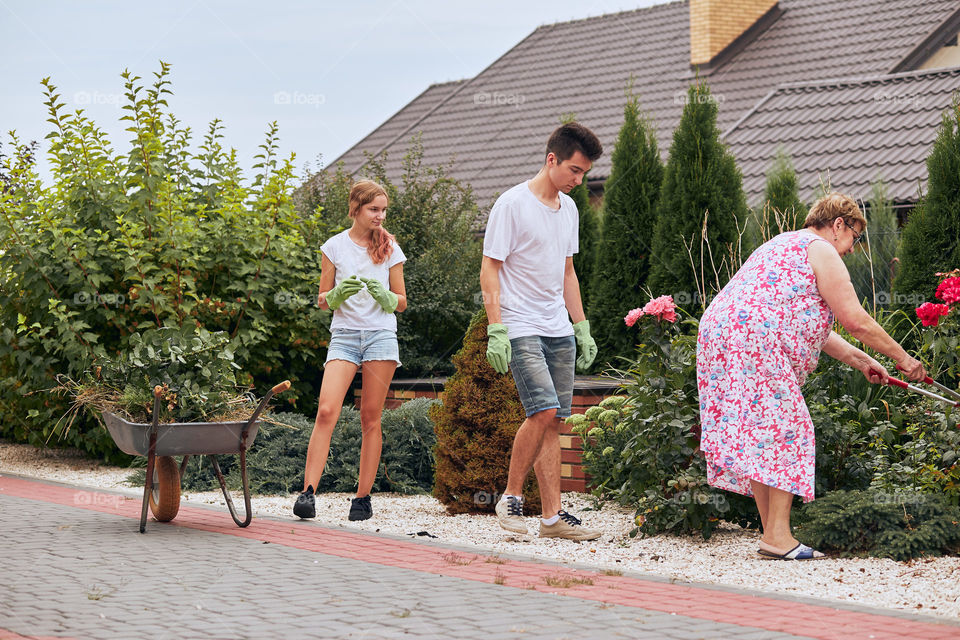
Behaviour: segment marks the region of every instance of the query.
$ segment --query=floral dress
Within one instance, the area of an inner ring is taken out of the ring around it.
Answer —
[[[822,345],[830,334],[834,316],[817,289],[815,276],[806,254],[810,242],[823,240],[809,231],[781,233],[757,249],[711,303],[700,321],[697,348],[697,373],[702,431],[700,448],[706,456],[708,481],[712,486],[751,496],[750,479],[801,496],[806,502],[814,499],[815,441],[813,424],[800,390],[808,374],[815,369]]]

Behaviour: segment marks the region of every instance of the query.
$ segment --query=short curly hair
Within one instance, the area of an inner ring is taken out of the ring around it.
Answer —
[[[837,217],[841,217],[849,224],[860,223],[862,228],[866,228],[867,222],[860,208],[852,197],[838,192],[830,192],[816,201],[809,211],[804,222],[803,228],[813,228],[820,229],[830,226]]]

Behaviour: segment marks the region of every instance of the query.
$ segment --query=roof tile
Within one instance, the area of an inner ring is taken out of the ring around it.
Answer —
[[[818,173],[830,168],[834,186],[860,186],[888,167],[898,175],[895,196],[909,199],[916,190],[916,177],[925,178],[924,158],[951,93],[960,83],[955,73],[885,76],[957,10],[956,0],[780,0],[783,15],[728,62],[705,78],[719,104],[718,127],[727,132],[727,141],[740,162],[748,197],[754,200],[763,192],[763,177],[781,141],[793,155],[804,188],[810,191],[819,183]],[[434,85],[341,157],[352,172],[361,166],[364,151],[388,150],[388,176],[398,178],[401,159],[413,133],[421,132],[426,165],[445,164],[455,159],[451,174],[471,184],[481,208],[488,208],[495,196],[538,170],[547,136],[558,125],[561,114],[572,113],[597,133],[607,150],[591,171],[592,179],[608,176],[612,150],[622,119],[625,87],[633,77],[633,90],[655,124],[661,153],[666,156],[693,75],[689,66],[688,5],[684,0],[651,7],[540,27],[477,76],[467,81]]]

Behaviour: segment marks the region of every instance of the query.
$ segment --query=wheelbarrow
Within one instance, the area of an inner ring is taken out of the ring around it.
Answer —
[[[157,521],[166,522],[175,518],[179,510],[181,479],[191,455],[209,456],[232,518],[239,527],[247,527],[252,519],[250,494],[246,468],[246,452],[252,444],[258,432],[258,418],[273,396],[290,388],[290,381],[284,381],[271,389],[262,399],[249,419],[243,421],[174,423],[159,425],[159,410],[163,391],[161,386],[154,387],[154,399],[151,423],[131,423],[110,412],[103,412],[104,421],[115,443],[125,454],[147,456],[147,464],[139,528],[140,534],[145,532],[148,504]],[[216,457],[219,454],[239,454],[245,508],[243,520],[239,517],[228,490]],[[174,459],[178,455],[184,456],[179,466]]]

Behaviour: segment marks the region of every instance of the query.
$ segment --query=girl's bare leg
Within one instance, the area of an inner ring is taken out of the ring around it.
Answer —
[[[324,469],[329,452],[330,443],[334,427],[339,417],[344,397],[354,378],[358,367],[351,362],[342,360],[331,360],[325,365],[319,400],[318,410],[313,431],[310,440],[306,460],[304,478],[304,492],[309,485],[316,489]]]

